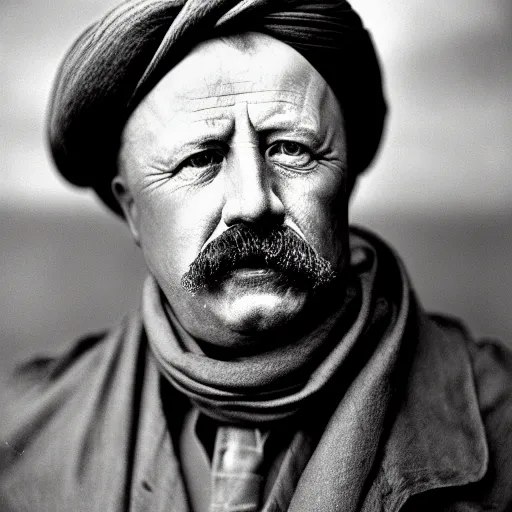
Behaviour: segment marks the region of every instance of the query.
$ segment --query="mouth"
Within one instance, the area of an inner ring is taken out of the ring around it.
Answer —
[[[261,276],[266,275],[270,273],[276,273],[276,271],[272,269],[266,268],[253,268],[247,267],[249,268],[242,268],[236,269],[231,272],[231,275],[235,275],[239,277],[248,277]]]
[[[266,280],[274,278],[278,276],[281,273],[270,268],[246,267],[235,269],[228,273],[227,278],[238,280]]]
[[[225,276],[224,281],[228,281],[242,287],[266,287],[270,286],[277,287],[288,287],[297,284],[297,279],[292,279],[292,277],[278,270],[267,268],[239,268],[232,271],[227,275]]]
[[[329,262],[318,255],[311,246],[289,228],[276,228],[269,230],[255,230],[242,224],[231,228],[207,245],[191,264],[188,271],[182,276],[182,287],[193,294],[203,288],[215,289],[229,283],[242,285],[246,287],[253,286],[313,288],[327,284],[334,279],[335,274]]]

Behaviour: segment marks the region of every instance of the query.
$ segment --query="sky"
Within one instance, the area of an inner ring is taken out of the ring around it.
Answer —
[[[400,210],[407,211],[512,210],[512,2],[508,0],[452,0],[448,2],[416,0],[352,0],[352,4],[360,13],[376,42],[383,65],[390,115],[382,150],[374,166],[361,181],[353,206],[356,212]],[[39,0],[0,0],[0,177],[0,200],[2,204],[26,208],[58,208],[63,205],[81,208],[99,208],[92,195],[67,185],[56,173],[47,151],[45,136],[45,116],[49,94],[59,62],[72,42],[85,27],[117,2],[108,0],[55,0],[51,2]]]

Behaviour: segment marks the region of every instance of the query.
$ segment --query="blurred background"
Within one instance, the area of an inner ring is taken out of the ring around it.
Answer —
[[[446,312],[463,318],[476,336],[490,336],[512,341],[512,2],[508,0],[433,0],[351,0],[373,34],[382,59],[391,112],[384,146],[374,168],[362,179],[352,206],[352,221],[371,228],[390,242],[404,258],[423,305],[430,310]],[[145,266],[123,223],[106,211],[91,193],[68,186],[54,171],[46,147],[44,122],[48,97],[59,61],[80,31],[117,2],[108,0],[0,0],[0,373],[19,360],[38,353],[61,351],[80,335],[107,327],[138,305]]]

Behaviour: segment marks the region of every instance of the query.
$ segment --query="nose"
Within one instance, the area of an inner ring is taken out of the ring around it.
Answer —
[[[226,162],[225,199],[222,215],[224,223],[229,226],[239,223],[262,224],[283,224],[285,209],[274,188],[274,178],[267,166],[257,141],[251,140],[243,140],[232,146]]]

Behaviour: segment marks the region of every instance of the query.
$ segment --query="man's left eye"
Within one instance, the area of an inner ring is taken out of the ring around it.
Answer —
[[[304,167],[311,163],[312,159],[311,152],[302,144],[292,141],[281,141],[273,144],[267,149],[267,157],[276,162],[285,166]]]

